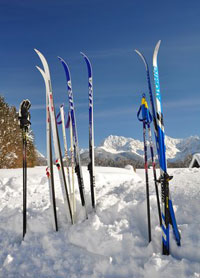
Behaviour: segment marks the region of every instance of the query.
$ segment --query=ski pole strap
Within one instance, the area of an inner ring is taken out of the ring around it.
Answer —
[[[143,121],[147,124],[150,124],[152,121],[152,116],[148,108],[148,106],[145,95],[144,93],[142,96],[142,99],[140,107],[138,111],[137,116],[139,121]],[[141,119],[140,117],[140,112],[142,115]]]
[[[62,120],[59,121],[59,117],[61,116],[60,112],[59,112],[56,117],[56,122],[59,126],[62,122]],[[66,129],[69,127],[70,117],[68,112],[68,118],[67,122],[65,126]],[[64,120],[66,115],[64,112]],[[63,106],[62,104],[61,106]]]
[[[150,124],[151,123],[153,119],[151,114],[148,108],[147,113],[147,123]]]
[[[140,118],[141,109],[141,107],[142,109],[141,104],[137,113],[137,117],[139,121],[144,121],[144,119],[142,118]]]
[[[66,129],[68,129],[70,124],[70,114],[68,112],[68,118],[67,122],[65,126]]]
[[[59,121],[60,113],[61,112],[59,112],[56,117],[56,122],[59,126],[62,122],[62,120]]]
[[[142,99],[142,104],[141,102],[142,107],[143,117],[145,118],[145,122],[148,124],[150,124],[152,121],[152,116],[149,110],[148,105],[147,103],[145,94],[143,94]]]

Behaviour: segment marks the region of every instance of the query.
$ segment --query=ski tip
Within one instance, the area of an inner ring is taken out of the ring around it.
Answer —
[[[57,56],[57,57],[61,62],[64,61],[60,56]]]
[[[148,66],[147,62],[145,58],[141,52],[139,50],[135,49],[134,51],[140,56],[143,61],[145,65],[146,70],[148,70]]]
[[[140,55],[141,54],[139,50],[135,49],[134,50],[135,52]]]
[[[39,71],[44,73],[44,70],[40,68],[40,67],[36,65],[36,67]]]
[[[82,52],[80,52],[81,55],[85,57],[87,56]]]
[[[34,50],[38,55],[41,54],[42,54],[38,49],[34,48]]]
[[[67,63],[66,63],[64,59],[59,56],[57,56],[57,57],[62,64],[64,68],[66,74],[67,80],[68,83],[71,79],[69,67]]]
[[[90,59],[89,61],[89,59],[86,54],[85,54],[82,52],[80,52],[80,53],[86,61],[86,62],[90,64],[91,67]]]
[[[135,49],[134,50],[143,60],[143,56],[139,50]]]
[[[159,40],[156,45],[155,49],[158,49],[158,51],[161,43],[161,40]]]
[[[42,71],[43,71],[40,67],[36,65],[35,67],[41,72]]]
[[[159,40],[156,45],[154,50],[153,59],[153,66],[156,67],[157,67],[157,57],[160,45],[161,41],[162,40]]]
[[[44,79],[45,81],[46,79],[46,74],[43,69],[42,69],[38,66],[35,67],[39,70],[39,71],[43,77]]]
[[[65,65],[68,69],[68,66],[64,59],[62,57],[58,56],[57,57],[63,65]]]

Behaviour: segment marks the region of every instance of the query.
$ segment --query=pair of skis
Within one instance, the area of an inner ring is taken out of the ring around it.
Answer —
[[[35,49],[35,50],[39,57],[43,65],[44,70],[37,66],[37,68],[40,72],[44,80],[46,89],[46,103],[47,115],[46,119],[47,135],[47,159],[48,163],[47,170],[47,174],[50,192],[50,197],[52,206],[53,220],[54,218],[53,224],[57,232],[58,226],[56,208],[56,204],[54,184],[53,175],[52,149],[51,136],[52,134],[53,139],[54,151],[57,169],[58,169],[59,177],[65,205],[67,207],[66,211],[66,215],[67,219],[73,223],[73,217],[72,212],[69,195],[65,176],[60,145],[56,120],[55,111],[51,81],[49,67],[47,62],[45,58],[42,53]]]
[[[150,125],[152,121],[152,117],[150,112],[148,108],[148,104],[147,103],[145,94],[143,94],[141,104],[137,114],[138,120],[142,121],[143,123],[143,131],[144,151],[145,170],[146,186],[147,206],[147,213],[148,227],[148,231],[149,243],[151,240],[151,227],[150,210],[149,189],[148,168],[147,146],[146,135],[146,131],[148,128],[148,134],[150,145],[151,158],[152,162],[153,171],[155,186],[157,201],[158,212],[159,218],[160,226],[162,226],[161,212],[160,207],[159,194],[157,181],[156,174],[155,162],[153,148],[153,143],[152,138]],[[141,113],[141,118],[140,116]]]
[[[72,123],[72,130],[74,146],[75,171],[77,175],[82,206],[86,206],[85,202],[84,189],[84,185],[81,166],[79,149],[78,144],[78,137],[77,133],[75,113],[73,97],[71,77],[70,71],[68,66],[66,62],[60,57],[58,57],[62,64],[64,68],[66,76],[67,82],[67,86],[69,102],[69,110],[70,116]],[[93,86],[92,67],[89,58],[85,54],[81,52],[83,56],[87,66],[88,72],[88,77],[89,99],[89,160],[88,169],[90,177],[91,199],[93,209],[95,210],[96,203],[95,190],[95,184],[94,161],[94,137],[93,114]],[[87,217],[87,210],[86,215]]]
[[[162,108],[160,87],[158,70],[157,59],[159,49],[161,41],[158,41],[155,48],[153,56],[153,72],[155,88],[156,108],[156,112],[155,110],[152,92],[150,78],[149,69],[148,64],[144,56],[137,50],[135,50],[142,59],[145,65],[147,77],[151,107],[154,125],[155,138],[160,167],[160,176],[159,181],[161,184],[162,209],[162,250],[164,255],[169,255],[170,253],[169,223],[173,228],[174,235],[178,246],[182,245],[181,244],[181,240],[177,225],[175,216],[172,202],[169,189],[169,182],[172,177],[169,176],[167,172],[166,156],[165,137]]]

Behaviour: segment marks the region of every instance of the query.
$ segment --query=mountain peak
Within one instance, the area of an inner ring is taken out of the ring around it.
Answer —
[[[127,152],[137,152],[137,149],[141,149],[143,145],[143,144],[141,141],[133,139],[134,138],[129,138],[121,136],[113,135],[111,135],[104,139],[105,140],[101,143],[100,147],[107,151],[114,153]]]
[[[182,159],[188,155],[193,153],[200,152],[200,137],[198,136],[192,136],[182,139],[173,138],[168,136],[165,136],[166,150],[166,155],[168,159],[176,160],[177,159]],[[143,142],[132,138],[129,138],[122,136],[111,135],[104,139],[99,148],[100,148],[106,151],[114,154],[126,152],[134,153],[142,157],[143,155],[143,149],[144,147]],[[154,148],[154,152],[156,156],[156,148]]]

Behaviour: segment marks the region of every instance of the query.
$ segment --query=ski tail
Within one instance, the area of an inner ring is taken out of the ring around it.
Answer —
[[[172,225],[175,238],[176,241],[178,246],[181,246],[181,238],[177,225],[174,211],[173,206],[171,199],[169,199],[169,207],[170,213],[171,223]]]

